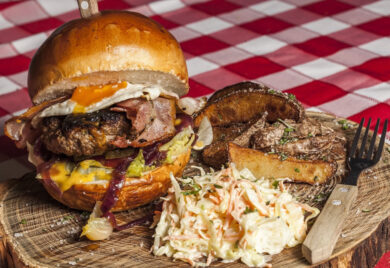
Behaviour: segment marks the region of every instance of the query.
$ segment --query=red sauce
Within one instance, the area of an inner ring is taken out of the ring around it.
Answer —
[[[131,158],[125,158],[120,160],[122,161],[114,168],[112,179],[110,181],[108,189],[106,192],[102,202],[101,209],[102,212],[104,217],[107,217],[109,212],[115,205],[118,200],[118,196],[119,192],[123,186],[125,181],[127,168],[128,168],[133,159]]]

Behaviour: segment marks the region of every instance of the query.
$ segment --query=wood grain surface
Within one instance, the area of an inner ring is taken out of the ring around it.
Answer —
[[[152,241],[153,230],[145,226],[140,226],[124,231],[114,233],[108,241],[93,242],[78,238],[82,227],[86,220],[82,212],[69,209],[52,200],[31,173],[16,181],[10,181],[0,184],[0,218],[2,242],[0,246],[0,267],[69,267],[189,267],[186,263],[179,261],[173,262],[170,258],[153,256],[150,252]],[[390,208],[390,153],[386,148],[378,165],[362,173],[358,185],[358,197],[352,206],[332,255],[329,260],[317,266],[322,268],[329,267],[373,267],[385,251],[390,250],[389,224]],[[312,186],[304,184],[289,184],[290,191],[300,200],[317,207],[322,208],[330,192],[345,175],[345,166],[340,162],[338,175],[326,184],[318,186]],[[305,260],[301,252],[301,246],[283,250],[272,258],[272,267],[310,267],[309,263]],[[342,130],[334,117],[325,114],[309,113],[310,116],[318,119],[337,130],[344,132],[348,139],[353,139],[355,125],[346,131]],[[116,214],[121,223],[139,218],[151,212],[151,205],[137,209]],[[247,267],[241,263],[237,262],[228,264],[216,263],[212,266],[223,267]],[[197,164],[196,160],[192,159],[186,173],[195,172],[190,168],[191,164]]]
[[[337,184],[327,201],[320,214],[316,220],[302,245],[302,252],[305,258],[311,263],[318,263],[327,260],[332,254],[335,245],[340,236],[344,222],[347,217],[350,210],[351,206],[355,201],[358,193],[358,187],[353,185]]]

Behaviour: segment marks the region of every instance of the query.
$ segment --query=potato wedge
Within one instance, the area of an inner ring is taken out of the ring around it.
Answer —
[[[212,126],[221,126],[239,122],[247,122],[259,116],[266,111],[268,112],[267,121],[275,121],[279,118],[284,119],[292,119],[298,122],[302,120],[305,115],[304,109],[295,98],[295,96],[276,91],[262,85],[250,82],[242,82],[225,88],[218,91],[211,96],[206,105],[196,116],[194,123],[197,128],[205,115],[209,118]]]
[[[311,184],[319,183],[320,184],[324,183],[336,173],[337,167],[336,163],[327,162],[319,160],[303,160],[292,157],[289,157],[283,161],[281,161],[279,156],[275,154],[267,154],[263,152],[252,149],[241,147],[233,143],[229,143],[228,147],[229,157],[229,162],[234,163],[239,170],[247,168],[253,173],[255,177],[278,178],[289,178],[296,182],[303,182]]]

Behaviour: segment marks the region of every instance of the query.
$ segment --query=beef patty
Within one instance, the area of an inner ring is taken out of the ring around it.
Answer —
[[[111,143],[117,136],[128,137],[132,136],[131,126],[131,122],[126,119],[126,114],[105,110],[101,110],[96,112],[85,114],[73,114],[65,116],[57,116],[44,118],[42,122],[42,133],[41,138],[47,149],[52,152],[58,154],[64,154],[68,156],[76,156],[74,157],[100,155],[109,150],[115,148]]]

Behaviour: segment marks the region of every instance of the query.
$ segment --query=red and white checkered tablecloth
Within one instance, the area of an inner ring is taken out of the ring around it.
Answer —
[[[103,0],[98,2],[100,10],[111,9],[125,9],[139,12],[151,17],[170,30],[180,43],[187,59],[191,87],[189,95],[195,97],[210,94],[227,85],[246,80],[254,80],[268,85],[276,89],[292,93],[310,110],[328,112],[357,122],[363,117],[390,118],[390,1],[352,0],[327,1],[311,0],[288,0],[272,1],[250,0],[165,0],[161,1],[141,0]],[[35,51],[53,30],[65,22],[79,17],[76,0],[32,0],[24,1],[0,2],[0,173],[2,179],[20,176],[30,169],[24,150],[17,150],[9,139],[3,135],[3,125],[6,120],[25,111],[31,104],[27,90],[27,73],[29,62]],[[389,256],[382,258],[383,267],[390,267]]]

